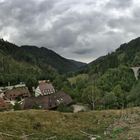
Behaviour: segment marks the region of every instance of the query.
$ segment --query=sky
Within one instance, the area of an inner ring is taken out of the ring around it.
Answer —
[[[3,39],[16,44],[20,46],[23,45],[35,45],[41,47],[45,47],[53,50],[63,56],[67,58],[76,60],[84,62],[90,62],[101,56],[113,51],[117,48],[122,44],[129,41],[134,38],[139,37],[140,31],[140,0],[0,0],[0,38],[5,38]]]

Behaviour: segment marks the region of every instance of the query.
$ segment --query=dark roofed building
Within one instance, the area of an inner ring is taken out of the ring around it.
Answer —
[[[4,99],[5,97],[6,101],[7,99],[10,100],[22,99],[28,97],[30,97],[30,93],[27,87],[20,87],[18,88],[14,88],[11,90],[7,90],[5,93]]]
[[[62,91],[61,91],[57,92],[56,96],[57,95],[55,99],[56,99],[57,104],[61,104],[62,103],[66,105],[70,104],[72,102],[72,98],[70,97],[71,96]]]
[[[26,98],[24,100],[22,106],[23,109],[31,109],[37,107],[44,109],[52,109],[58,107],[62,102],[65,105],[69,105],[72,101],[71,97],[67,94],[61,91],[60,92],[52,94],[45,96],[34,97]]]

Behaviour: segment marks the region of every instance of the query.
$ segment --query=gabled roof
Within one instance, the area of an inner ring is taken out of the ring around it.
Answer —
[[[9,99],[12,100],[10,99],[15,99],[20,96],[27,97],[31,96],[30,95],[30,93],[27,87],[22,87],[18,88],[15,88],[11,90],[7,90],[5,93],[5,98]]]
[[[35,96],[37,97],[41,95],[47,95],[53,93],[55,93],[55,90],[52,84],[51,83],[47,83],[44,81],[40,82],[39,83],[39,84],[35,91]]]
[[[40,83],[39,86],[39,88],[41,91],[54,89],[53,85],[50,83]]]

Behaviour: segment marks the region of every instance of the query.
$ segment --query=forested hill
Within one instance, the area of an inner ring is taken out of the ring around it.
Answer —
[[[72,61],[63,57],[62,57],[53,51],[48,49],[44,47],[39,48],[35,46],[29,46],[27,45],[19,47],[11,43],[1,40],[0,43],[0,50],[4,51],[6,54],[12,56],[15,60],[27,62],[31,64],[36,65],[42,68],[46,66],[47,65],[51,66],[53,68],[57,71],[61,73],[64,73],[77,70],[80,67],[84,65],[84,63],[75,61]]]
[[[135,80],[134,74],[131,68],[132,67],[140,66],[140,38],[137,38],[127,43],[123,44],[114,52],[110,53],[105,56],[103,56],[92,62],[85,67],[78,73],[74,77],[70,77],[70,82],[74,85],[72,86],[76,88],[73,90],[77,93],[81,94],[76,96],[78,101],[79,99],[83,102],[89,103],[92,107],[94,102],[94,108],[120,108],[130,106],[136,106],[140,105],[140,74],[139,76],[139,80]]]
[[[137,66],[140,65],[140,37],[138,38],[137,38],[127,43],[122,44],[115,52],[110,53],[105,56],[103,56],[92,62],[87,65],[85,69],[87,72],[88,73],[96,73],[98,72],[102,74],[103,73],[110,68],[115,68],[120,66],[121,65],[129,66],[129,67],[133,66]]]
[[[63,57],[62,57],[53,51],[43,47],[39,48],[35,46],[30,46],[26,45],[20,47],[16,45],[9,42],[5,41],[2,39],[0,39],[0,84],[11,82],[27,81],[29,78],[29,81],[34,81],[37,79],[42,79],[46,78],[50,79],[56,77],[56,75],[63,74],[68,72],[75,71],[80,67],[86,64],[79,62],[67,59]]]
[[[79,62],[72,60],[67,59],[59,55],[53,51],[48,49],[44,47],[39,48],[34,46],[29,46],[25,45],[27,46],[21,46],[20,51],[22,53],[23,57],[21,58],[19,58],[17,54],[15,57],[15,58],[30,62],[31,64],[35,64],[43,69],[44,69],[45,65],[48,65],[55,69],[57,72],[63,74],[69,72],[75,71],[80,67],[84,65],[85,65],[85,63]]]

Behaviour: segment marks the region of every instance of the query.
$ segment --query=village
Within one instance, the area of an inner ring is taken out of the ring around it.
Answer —
[[[3,87],[0,87],[0,109],[1,111],[6,110],[14,110],[14,108],[17,104],[19,106],[17,107],[23,110],[26,109],[42,109],[49,110],[57,108],[60,104],[62,104],[66,106],[70,105],[73,102],[71,96],[62,91],[57,91],[49,80],[40,80],[42,81],[38,81],[38,85],[37,88],[34,88],[33,86],[33,95],[29,92],[28,87],[22,82],[16,85],[11,86],[11,85]]]

